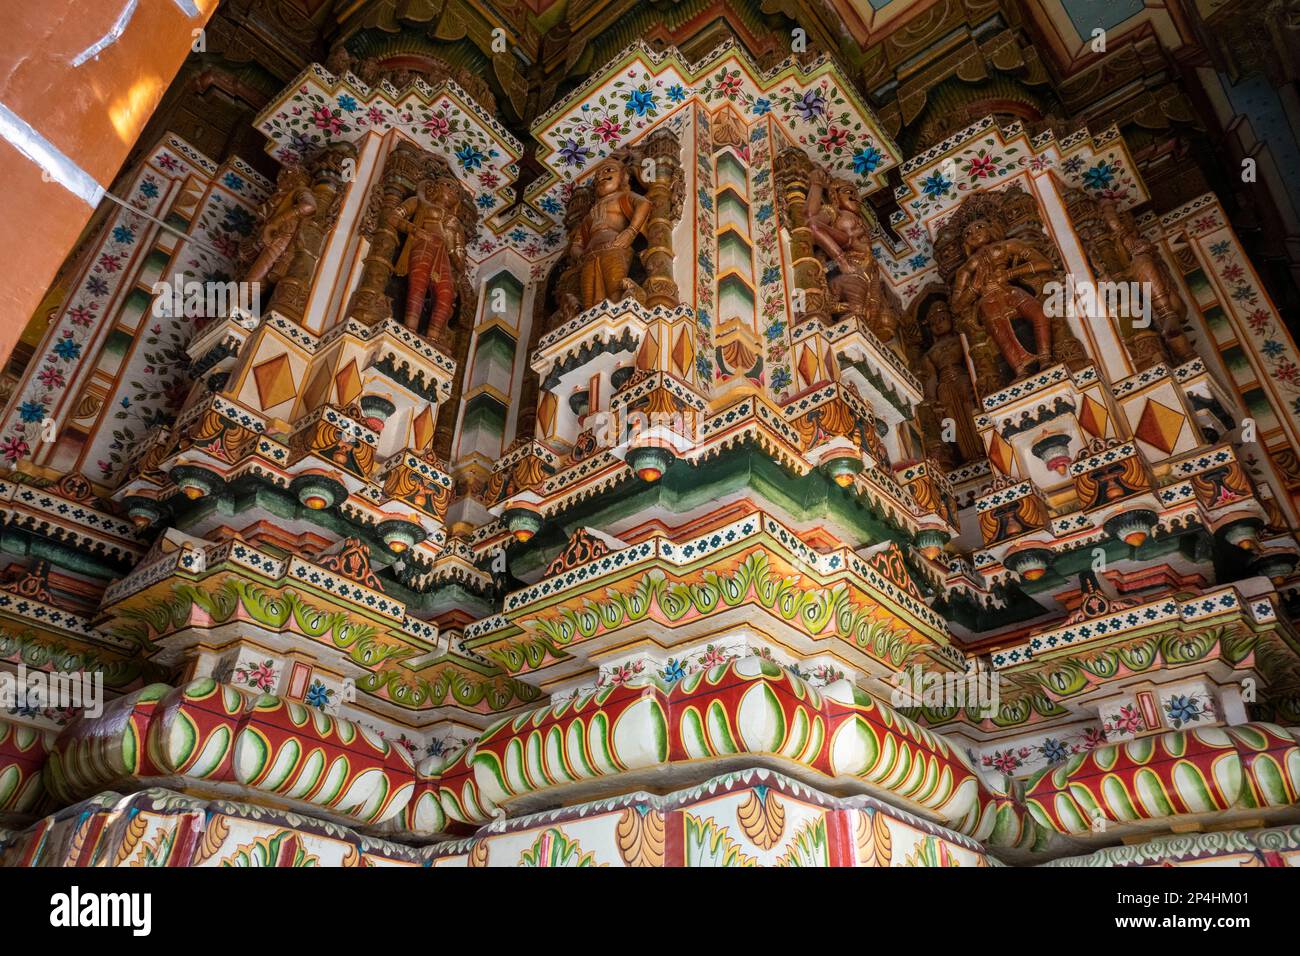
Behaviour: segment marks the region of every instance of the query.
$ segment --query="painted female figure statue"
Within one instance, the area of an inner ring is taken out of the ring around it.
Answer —
[[[405,201],[399,208],[400,216],[395,223],[397,229],[408,236],[394,270],[395,274],[409,276],[404,321],[407,328],[417,332],[428,289],[432,284],[434,301],[427,334],[434,337],[445,328],[451,317],[456,299],[456,275],[452,270],[465,268],[464,227],[456,215],[461,201],[460,188],[455,180],[444,177],[419,182],[416,196]]]
[[[864,214],[857,190],[851,183],[831,180],[824,169],[814,165],[806,207],[810,231],[814,240],[838,268],[838,274],[828,283],[839,302],[838,311],[861,316],[882,341],[892,340],[897,326],[897,318],[885,293],[879,266],[872,252],[871,223]],[[824,193],[830,193],[830,206],[824,203]]]
[[[1053,265],[1045,255],[1021,240],[997,238],[991,222],[978,217],[968,223],[963,232],[963,247],[968,257],[957,273],[953,286],[951,302],[957,309],[977,312],[986,330],[1018,377],[1051,363],[1051,326],[1042,306],[1034,296],[1014,284],[1015,279],[1053,271]],[[1036,354],[1028,352],[1017,336],[1012,323],[1017,317],[1027,320],[1033,328]]]
[[[586,309],[604,301],[620,301],[624,296],[624,287],[632,257],[632,243],[645,225],[651,213],[651,201],[631,190],[629,173],[623,162],[609,157],[596,166],[594,177],[596,198],[592,207],[576,230],[570,245],[570,252],[580,267],[581,308]]]

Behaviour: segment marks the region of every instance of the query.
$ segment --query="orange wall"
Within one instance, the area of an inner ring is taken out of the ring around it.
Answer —
[[[193,32],[206,24],[219,0],[193,0],[201,13],[190,19],[173,0],[140,0],[122,35],[95,58],[75,68],[71,61],[110,31],[128,0],[50,0],[46,2],[0,2],[0,103],[30,125],[103,187],[110,185],[131,148],[194,43]],[[43,181],[41,168],[0,137],[0,248],[5,267],[0,280],[0,361],[2,365],[94,209],[56,181]]]

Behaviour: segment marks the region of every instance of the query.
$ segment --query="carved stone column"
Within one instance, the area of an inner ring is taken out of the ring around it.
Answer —
[[[675,134],[665,129],[652,133],[635,157],[640,163],[649,158],[653,163],[654,178],[642,178],[644,165],[638,166],[635,171],[652,205],[652,212],[644,231],[650,245],[641,254],[641,260],[646,270],[646,305],[650,307],[661,306],[673,307],[679,304],[679,291],[673,273],[673,230],[680,216],[683,202],[684,176],[680,160],[681,145]]]

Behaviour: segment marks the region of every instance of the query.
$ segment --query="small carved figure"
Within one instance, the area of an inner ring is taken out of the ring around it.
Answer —
[[[830,290],[838,301],[836,311],[861,316],[882,341],[892,340],[899,319],[886,291],[880,268],[872,252],[871,223],[865,214],[856,187],[845,181],[831,179],[823,168],[813,166],[806,210],[811,234],[814,241],[837,267],[838,272],[829,282]],[[830,203],[826,205],[824,198],[828,192]]]
[[[629,171],[623,163],[612,157],[599,163],[594,173],[596,200],[577,228],[570,244],[570,253],[579,265],[582,308],[588,309],[603,301],[618,301],[634,293],[628,287],[627,276],[632,257],[632,242],[645,226],[651,212],[651,201],[631,190]]]
[[[408,277],[404,324],[413,331],[418,331],[420,318],[431,286],[434,301],[427,333],[433,337],[446,328],[453,312],[457,294],[457,275],[465,269],[465,230],[457,215],[461,202],[460,187],[456,181],[445,176],[420,181],[416,194],[399,207],[399,216],[394,223],[398,231],[406,233],[407,237],[394,271],[396,275]]]
[[[1132,280],[1141,283],[1151,306],[1151,315],[1170,357],[1180,365],[1195,358],[1196,353],[1180,327],[1187,314],[1187,307],[1167,265],[1154,243],[1141,234],[1131,214],[1121,210],[1111,199],[1102,202],[1102,214],[1110,231],[1117,236],[1129,259],[1127,273]]]
[[[258,282],[269,277],[277,281],[288,261],[286,254],[299,233],[302,222],[317,212],[317,202],[314,193],[306,185],[307,177],[298,167],[282,172],[280,186],[276,193],[263,207],[264,222],[255,242],[256,254],[245,278],[249,283]]]
[[[932,302],[926,317],[934,340],[923,359],[926,400],[940,416],[951,419],[955,424],[955,439],[961,462],[971,462],[983,457],[983,444],[975,428],[972,413],[976,406],[975,392],[970,376],[960,335],[956,332],[948,303],[941,299]]]
[[[962,233],[963,246],[967,259],[958,271],[954,281],[951,303],[959,310],[977,313],[987,333],[1018,377],[1049,364],[1052,358],[1051,324],[1037,298],[1015,284],[1014,280],[1052,271],[1054,266],[1044,254],[1022,240],[1001,238],[987,219],[977,218],[968,223]],[[1027,320],[1033,328],[1035,353],[1028,351],[1017,336],[1013,323],[1018,317]]]

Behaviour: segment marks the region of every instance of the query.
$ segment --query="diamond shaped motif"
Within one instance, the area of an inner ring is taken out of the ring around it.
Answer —
[[[685,325],[679,329],[672,351],[672,357],[678,374],[688,378],[694,362],[694,349]]]
[[[1137,438],[1167,454],[1173,451],[1186,420],[1181,413],[1150,398],[1143,410],[1134,433]]]
[[[360,396],[362,384],[355,358],[349,364],[340,371],[335,377],[338,401],[341,406],[347,407]]]
[[[994,432],[990,444],[988,455],[991,464],[1001,473],[1010,476],[1014,462],[1014,454],[1011,445],[1002,438],[998,433]]]
[[[260,402],[264,411],[292,398],[297,393],[287,352],[261,363],[253,368],[253,374]]]
[[[1080,426],[1092,435],[1101,438],[1105,436],[1108,419],[1108,413],[1105,407],[1090,396],[1085,396],[1078,418]]]

